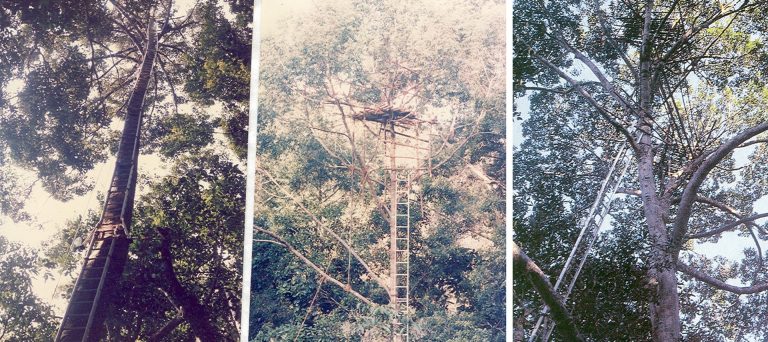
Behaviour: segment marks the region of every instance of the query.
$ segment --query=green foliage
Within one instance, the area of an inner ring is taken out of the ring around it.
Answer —
[[[230,24],[214,0],[198,4],[188,18],[174,9],[166,23],[163,16],[167,2],[126,0],[114,1],[51,1],[1,2],[0,8],[0,210],[14,219],[27,219],[23,204],[33,188],[41,184],[57,200],[67,200],[91,190],[93,180],[85,175],[115,152],[122,118],[143,56],[149,13],[160,26],[158,52],[144,100],[141,154],[160,154],[169,165],[175,165],[168,178],[143,182],[141,174],[132,230],[133,240],[123,281],[118,286],[118,296],[107,319],[107,340],[145,340],[163,325],[180,315],[177,303],[170,301],[167,277],[159,253],[159,230],[169,230],[174,272],[190,297],[200,302],[225,340],[236,340],[241,286],[244,176],[235,162],[226,159],[226,151],[213,152],[209,147],[218,133],[230,138],[232,150],[243,159],[245,155],[248,113],[247,109],[250,49],[250,30],[244,18],[252,13],[252,4],[234,2],[237,19]],[[81,266],[82,252],[78,247],[100,217],[91,212],[68,222],[46,249],[45,257],[33,270],[58,268],[66,277]],[[181,322],[165,340],[191,340],[195,338],[188,322]],[[206,78],[202,89],[186,89],[198,78]],[[63,295],[71,293],[72,284],[65,281],[58,288]],[[5,335],[25,332],[18,325]],[[13,274],[12,280],[24,280],[23,274]],[[31,337],[20,340],[51,340]],[[48,333],[49,327],[41,327],[41,333]]]
[[[0,339],[11,342],[51,340],[55,331],[55,317],[50,306],[43,303],[41,299],[34,295],[32,289],[32,279],[38,275],[37,256],[35,252],[23,247],[17,243],[10,242],[0,235],[0,271],[3,275],[0,279]]]
[[[517,104],[516,111],[528,114],[523,125],[523,138],[514,158],[515,189],[513,221],[516,241],[554,282],[577,236],[580,218],[584,216],[616,151],[617,141],[626,141],[601,116],[608,115],[632,132],[639,124],[637,110],[642,105],[652,118],[653,185],[660,194],[669,190],[671,199],[662,219],[671,227],[678,209],[677,202],[690,177],[686,170],[697,169],[696,157],[704,156],[745,129],[764,122],[763,100],[765,51],[763,36],[766,26],[757,3],[741,8],[712,1],[616,1],[600,2],[563,0],[546,2],[524,1],[515,5],[514,58],[516,97],[525,96],[529,105]],[[601,234],[568,302],[580,331],[592,340],[650,340],[651,326],[647,311],[654,298],[645,279],[652,247],[641,200],[622,196],[615,202],[609,221],[611,229]],[[678,272],[683,340],[759,340],[765,335],[763,305],[757,304],[765,294],[738,296],[720,291]],[[765,193],[760,179],[765,157],[762,146],[739,148],[717,165],[697,193],[746,214],[761,211],[758,204]],[[710,238],[688,241],[680,254],[680,260],[720,279],[736,279],[743,284],[759,284],[761,275],[750,270],[761,267],[757,249],[746,248],[740,261],[710,260],[702,256],[698,242],[718,242],[723,236],[717,233]],[[541,305],[525,281],[514,283],[516,330],[530,332]],[[703,232],[734,220],[733,216],[713,206],[697,203],[693,207],[687,233]],[[637,165],[633,164],[620,189],[638,189]],[[642,47],[645,4],[651,4],[648,43]],[[606,78],[599,81],[573,51],[580,51]],[[639,80],[647,76],[638,67],[642,60],[654,75],[649,89],[643,89]],[[736,234],[757,240],[765,237],[754,227],[739,227]],[[727,15],[697,31],[705,20],[738,8],[738,14]],[[554,72],[554,66],[576,81],[581,91]],[[616,95],[629,100],[625,105],[617,102]],[[588,93],[591,105],[580,92]],[[721,308],[726,303],[734,303],[726,310]],[[679,184],[669,181],[678,177]]]
[[[80,271],[79,269],[82,265],[83,251],[85,250],[88,238],[91,230],[96,224],[100,217],[94,211],[89,211],[85,217],[79,216],[72,220],[68,220],[66,226],[56,234],[55,238],[45,246],[45,255],[44,262],[46,267],[52,269],[57,268],[64,276],[70,276]],[[67,289],[61,293],[68,293]]]
[[[194,152],[208,145],[213,140],[214,124],[208,114],[193,110],[193,114],[180,113],[169,117],[162,117],[152,126],[147,134],[154,138],[150,144],[144,144],[150,149],[156,149],[159,154],[165,157],[170,158],[186,152]]]
[[[486,328],[479,328],[478,323],[472,315],[467,313],[461,313],[450,315],[445,315],[444,313],[422,319],[414,325],[412,335],[414,340],[423,341],[475,342],[488,341],[503,341],[503,338],[498,337],[494,338],[492,332]]]
[[[608,168],[615,148],[610,142],[615,136],[588,106],[575,95],[564,98],[547,92],[530,96],[532,110],[528,119],[522,126],[526,138],[515,151],[513,186],[515,190],[512,219],[516,241],[541,268],[554,284],[579,233],[579,217],[588,210]],[[650,323],[645,314],[645,293],[642,286],[643,265],[638,263],[638,254],[642,254],[645,244],[640,213],[626,209],[639,205],[636,200],[625,203],[614,203],[614,229],[609,233],[602,234],[584,268],[569,302],[580,331],[590,338],[611,340],[618,339],[647,340]],[[532,331],[542,304],[528,282],[516,276],[514,285],[516,329],[526,333]],[[601,147],[603,152],[593,153],[581,146],[582,142],[593,148]],[[633,185],[629,179],[628,188]]]
[[[200,22],[194,44],[188,53],[184,55],[183,73],[185,77],[184,89],[192,99],[208,104],[218,101],[222,102],[226,110],[221,124],[234,150],[240,158],[245,159],[247,148],[248,109],[250,74],[251,31],[249,27],[252,17],[252,2],[229,1],[232,11],[236,18],[234,23],[227,19],[216,1],[207,0],[198,5],[194,18]]]
[[[44,64],[28,73],[24,88],[19,95],[21,106],[18,110],[14,109],[7,115],[0,117],[0,137],[9,150],[11,159],[27,168],[36,170],[44,185],[57,199],[69,199],[73,195],[81,195],[90,188],[82,184],[85,172],[106,158],[103,147],[109,142],[105,139],[91,133],[107,127],[111,119],[103,107],[88,106],[89,89],[85,84],[69,83],[68,80],[88,78],[89,71],[84,61],[85,57],[73,47],[64,52],[64,56],[56,65]]]
[[[17,221],[25,220],[29,219],[29,215],[24,210],[24,201],[26,190],[20,181],[18,173],[7,164],[4,157],[0,154],[0,214],[9,216],[12,220]]]
[[[164,324],[179,314],[179,310],[169,296],[168,282],[162,277],[163,267],[159,252],[160,240],[159,228],[170,231],[174,271],[185,290],[202,304],[213,319],[212,324],[230,340],[236,340],[239,333],[235,328],[239,313],[239,300],[242,283],[242,237],[245,179],[238,167],[221,155],[204,150],[193,155],[177,158],[171,175],[150,183],[148,192],[142,196],[136,208],[132,230],[133,242],[130,247],[129,261],[124,271],[122,281],[118,284],[111,312],[108,316],[107,325],[112,339],[143,339],[155,333]],[[72,251],[72,236],[82,236],[98,217],[93,216],[88,220],[74,220],[60,235],[59,243],[49,247],[47,262],[69,272],[82,261],[80,254]],[[182,325],[166,338],[172,340],[185,340],[194,339],[192,331]],[[71,285],[62,286],[61,294],[68,294]]]

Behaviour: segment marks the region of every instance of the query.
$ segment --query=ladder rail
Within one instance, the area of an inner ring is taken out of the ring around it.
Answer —
[[[583,221],[581,229],[573,248],[571,250],[565,264],[562,269],[554,286],[554,290],[558,291],[565,277],[569,272],[577,252],[579,251],[587,232],[592,225],[598,209],[610,206],[610,202],[605,205],[605,200],[608,193],[608,188],[610,188],[610,201],[612,200],[612,196],[615,192],[619,183],[626,172],[630,163],[626,160],[628,149],[626,145],[622,145],[619,151],[614,158],[607,174],[601,183],[600,189],[587,215]],[[563,301],[567,299],[587,256],[601,225],[605,215],[602,215],[599,223],[596,227],[591,229],[587,248],[579,261],[576,273],[568,287],[568,293],[563,297]],[[547,315],[549,311],[548,307],[544,306],[531,334],[528,342],[534,342],[542,326],[546,326],[544,332],[545,336],[543,340],[546,341],[554,326],[548,322]],[[626,161],[617,178],[615,175],[619,161]],[[615,181],[613,185],[609,187],[611,181]]]
[[[392,209],[395,213],[395,226],[396,230],[394,243],[395,247],[395,272],[394,277],[395,311],[396,321],[393,334],[395,339],[399,341],[409,341],[409,290],[410,258],[410,193],[411,187],[409,174],[403,170],[403,172],[396,172],[395,176],[396,180],[392,195],[395,199],[395,208]]]
[[[111,258],[113,253],[116,240],[116,236],[112,236],[110,241],[110,245],[104,267],[103,267],[101,276],[97,287],[92,306],[90,311],[83,338],[84,342],[88,338],[93,328],[93,319],[97,312],[97,308],[101,301],[100,299],[101,293],[104,287]]]
[[[587,258],[586,257],[594,244],[597,240],[597,234],[602,226],[604,219],[610,210],[610,206],[613,201],[615,194],[618,189],[619,182],[625,175],[629,167],[629,163],[626,163],[619,175],[616,182],[608,194],[608,201],[603,208],[603,213],[599,216],[601,217],[595,229],[595,234],[593,234],[588,242],[587,253],[581,260],[577,267],[573,278],[568,286],[565,297],[568,298],[583,267]]]
[[[88,258],[94,249],[93,248],[96,230],[93,230],[89,235],[90,240],[88,249],[85,254],[85,258],[81,267],[81,275],[87,266]],[[64,330],[64,325],[66,322],[62,320],[62,324],[59,328],[55,337],[55,341],[59,341]],[[73,291],[82,285],[82,277],[78,276],[73,287]],[[64,320],[66,320],[66,313],[69,312],[73,304],[72,300],[68,301],[68,302],[64,312],[65,312]],[[90,316],[89,314],[88,320],[90,320]]]
[[[578,264],[563,296],[564,301],[568,299],[573,289],[591,250],[598,237],[598,233],[603,223],[605,218],[610,210],[610,206],[613,200],[621,180],[628,170],[630,163],[625,163],[622,170],[619,174],[616,181],[608,194],[608,200],[605,206],[603,206],[600,215],[600,219],[596,224],[594,229],[595,231],[589,238],[585,251]],[[548,341],[554,329],[554,324],[549,324],[546,329],[543,340]]]
[[[584,237],[597,210],[602,204],[603,199],[606,194],[606,188],[613,177],[617,165],[620,160],[624,159],[624,154],[626,150],[626,146],[622,146],[621,150],[614,159],[608,172],[608,176],[602,181],[601,186],[595,201],[592,205],[586,219],[585,220],[579,235],[574,245],[579,245]],[[576,248],[571,250],[571,251],[565,265],[564,264],[563,270],[568,269],[573,261],[576,252]],[[556,291],[559,288],[564,277],[564,272],[561,272],[554,287]]]
[[[410,277],[411,241],[412,224],[411,215],[412,185],[413,181],[426,174],[431,175],[433,166],[431,162],[432,146],[430,140],[425,140],[418,137],[419,131],[412,135],[397,132],[395,126],[404,128],[390,121],[383,122],[379,131],[379,137],[383,137],[385,156],[388,152],[390,166],[384,169],[390,172],[391,182],[389,188],[392,203],[389,212],[390,218],[395,222],[390,222],[391,228],[395,230],[390,242],[395,256],[390,256],[392,282],[394,318],[391,337],[393,341],[404,342],[410,342],[410,323],[411,317],[410,298]],[[406,154],[397,155],[397,147],[406,148]],[[419,146],[420,142],[427,143],[427,147]],[[403,137],[405,141],[396,141],[398,137]],[[422,155],[428,153],[427,159]]]

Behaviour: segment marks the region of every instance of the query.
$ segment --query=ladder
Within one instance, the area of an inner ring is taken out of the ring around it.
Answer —
[[[106,311],[113,285],[119,280],[128,256],[128,249],[130,242],[129,230],[131,225],[140,140],[140,128],[143,116],[143,101],[146,89],[150,78],[157,46],[157,38],[154,21],[150,20],[148,27],[148,36],[147,49],[128,103],[123,131],[118,150],[116,163],[99,222],[89,236],[89,244],[82,267],[55,338],[55,342],[91,342],[100,340]]]
[[[410,238],[411,232],[410,205],[411,177],[409,173],[395,171],[397,175],[396,189],[393,189],[396,197],[395,226],[396,230],[395,241],[395,278],[394,282],[395,288],[395,304],[394,341],[409,342],[409,331],[410,315],[409,310],[410,276]]]
[[[586,217],[582,221],[580,233],[560,274],[553,289],[560,294],[565,303],[569,297],[591,249],[598,237],[598,233],[605,218],[609,213],[611,204],[614,198],[615,193],[630,165],[630,156],[626,145],[622,145],[613,160],[609,170]],[[548,341],[554,329],[554,323],[549,317],[549,308],[544,306],[528,341]]]

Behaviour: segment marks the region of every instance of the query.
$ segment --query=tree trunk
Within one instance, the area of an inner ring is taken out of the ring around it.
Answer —
[[[647,276],[652,295],[649,307],[654,341],[678,341],[680,337],[679,299],[674,254],[677,252],[671,249],[669,236],[664,218],[667,208],[663,208],[656,193],[655,182],[653,174],[653,156],[650,135],[646,134],[641,138],[640,146],[643,150],[639,159],[638,173],[644,214],[648,228],[651,247],[650,265]]]
[[[211,322],[210,315],[206,308],[202,306],[196,297],[187,291],[179,281],[173,267],[173,257],[170,246],[170,232],[166,229],[158,229],[162,237],[160,249],[163,265],[163,276],[167,282],[165,286],[176,306],[180,308],[184,319],[190,326],[194,335],[202,342],[213,342],[230,341],[222,336]]]
[[[653,174],[653,156],[650,135],[644,134],[640,141],[640,146],[643,150],[639,158],[638,173],[644,212],[648,228],[651,246],[650,266],[648,272],[648,281],[651,286],[652,299],[649,306],[653,332],[654,341],[678,341],[680,337],[679,300],[673,254],[670,250],[669,237],[664,220],[664,211],[656,194],[655,181]]]
[[[670,245],[670,240],[664,217],[667,206],[662,207],[660,198],[658,197],[654,174],[654,155],[652,131],[654,125],[653,116],[653,101],[654,97],[652,45],[650,39],[654,0],[645,0],[644,18],[639,69],[639,102],[640,106],[638,127],[641,135],[638,146],[638,175],[642,201],[651,244],[650,266],[648,272],[648,280],[651,287],[652,296],[649,307],[652,326],[652,334],[654,341],[669,342],[679,340],[681,330],[679,314],[679,297],[674,263],[676,259]]]

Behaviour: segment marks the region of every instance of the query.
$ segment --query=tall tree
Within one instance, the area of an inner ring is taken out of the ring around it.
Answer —
[[[4,9],[11,23],[19,27],[11,37],[32,47],[22,50],[21,61],[11,65],[9,79],[19,80],[22,88],[4,102],[0,138],[8,162],[35,173],[46,190],[56,198],[65,200],[90,190],[92,186],[85,178],[85,173],[117,150],[119,133],[109,128],[115,120],[125,119],[131,93],[147,49],[149,19],[157,20],[157,57],[150,60],[153,71],[145,83],[147,99],[132,104],[146,111],[148,127],[144,131],[151,133],[155,124],[167,122],[161,118],[178,115],[178,106],[185,102],[184,96],[175,90],[183,80],[176,76],[183,67],[180,56],[191,49],[185,34],[193,28],[194,7],[188,15],[176,16],[171,1],[119,1],[57,2],[39,1],[26,6],[7,5]],[[145,135],[145,144],[152,147],[159,136]],[[52,13],[65,14],[47,22]]]
[[[761,153],[764,133],[768,128],[759,104],[764,81],[759,71],[766,55],[760,39],[765,21],[755,15],[767,4],[761,1],[710,2],[678,1],[628,1],[589,2],[567,1],[525,1],[515,5],[515,15],[519,20],[515,30],[514,47],[515,81],[519,95],[530,92],[550,92],[557,103],[531,102],[532,120],[549,120],[554,139],[569,142],[557,136],[558,128],[587,128],[561,114],[583,110],[575,120],[599,119],[631,148],[633,180],[623,192],[640,200],[635,209],[641,213],[644,229],[641,267],[645,270],[644,282],[649,291],[646,301],[653,340],[670,341],[698,335],[681,324],[681,305],[685,317],[699,317],[681,296],[692,283],[687,280],[681,288],[680,279],[702,282],[719,290],[740,294],[758,293],[765,290],[765,281],[756,275],[741,286],[733,286],[706,273],[709,262],[694,252],[696,242],[717,239],[723,232],[741,229],[755,238],[758,254],[746,253],[742,267],[761,267],[762,253],[757,239],[765,232],[754,221],[766,215],[753,212],[755,203],[765,192],[761,185],[749,186],[764,161]],[[580,135],[587,140],[581,150],[605,161],[616,148],[615,137]],[[744,169],[734,167],[734,155],[751,151]],[[557,158],[553,163],[567,163],[566,159]],[[572,137],[572,145],[583,143]]]
[[[186,13],[177,13],[174,1],[112,1],[67,2],[34,1],[26,5],[2,4],[4,43],[15,46],[30,45],[15,55],[6,51],[2,57],[14,63],[3,67],[0,82],[21,84],[21,89],[4,96],[0,116],[0,157],[5,165],[37,176],[31,187],[40,182],[55,199],[66,200],[92,189],[86,173],[112,153],[116,153],[116,166],[101,219],[87,221],[86,229],[64,235],[74,237],[96,225],[98,231],[113,232],[119,243],[110,265],[117,270],[108,278],[106,292],[147,295],[146,289],[141,292],[119,291],[134,288],[137,277],[119,279],[121,259],[150,250],[156,251],[154,270],[168,286],[160,288],[171,298],[179,314],[152,335],[148,334],[156,325],[130,327],[117,312],[121,310],[164,318],[168,313],[164,306],[144,307],[133,302],[148,298],[117,298],[119,304],[127,307],[113,308],[111,315],[96,315],[97,321],[107,317],[106,334],[109,338],[153,338],[161,341],[170,336],[217,341],[232,339],[237,333],[238,275],[239,240],[233,237],[243,228],[234,217],[218,216],[224,225],[218,240],[204,242],[219,247],[214,251],[190,248],[195,231],[161,227],[150,229],[163,243],[158,246],[134,243],[130,245],[126,235],[131,225],[139,153],[160,153],[164,158],[175,159],[188,154],[206,155],[204,147],[214,142],[214,133],[222,133],[229,137],[233,151],[243,155],[245,126],[232,119],[212,105],[219,104],[231,112],[233,108],[246,113],[243,97],[228,97],[209,89],[194,89],[196,81],[219,82],[193,67],[198,63],[227,64],[234,70],[219,70],[218,77],[230,76],[240,81],[248,79],[249,44],[245,35],[209,33],[219,26],[227,26],[226,32],[247,32],[243,20],[227,21],[217,1],[193,2]],[[3,198],[2,207],[23,220],[24,188],[14,187],[11,178],[4,173],[0,190],[4,194],[20,194],[10,200]],[[184,266],[205,264],[195,252],[206,254],[216,271],[207,282],[196,283],[186,277],[192,271]],[[75,264],[68,255],[68,239],[53,247],[51,258],[67,267]],[[234,188],[227,188],[219,202],[209,199],[211,206],[227,207],[240,204]],[[234,183],[239,170],[231,164],[210,162],[208,173],[230,172]],[[185,220],[198,220],[211,211],[191,212]],[[208,41],[218,40],[221,45],[206,47],[197,43],[198,37]],[[83,298],[76,289],[71,301],[81,303]],[[122,119],[124,128],[122,133],[111,130]],[[250,9],[248,5],[237,6],[236,14]],[[197,179],[204,187],[217,180]],[[212,310],[206,300],[212,300],[218,307]],[[240,94],[249,92],[247,87],[237,89]],[[236,49],[240,54],[231,55],[227,49]],[[226,131],[213,132],[220,124]],[[128,264],[131,273],[137,266]]]

